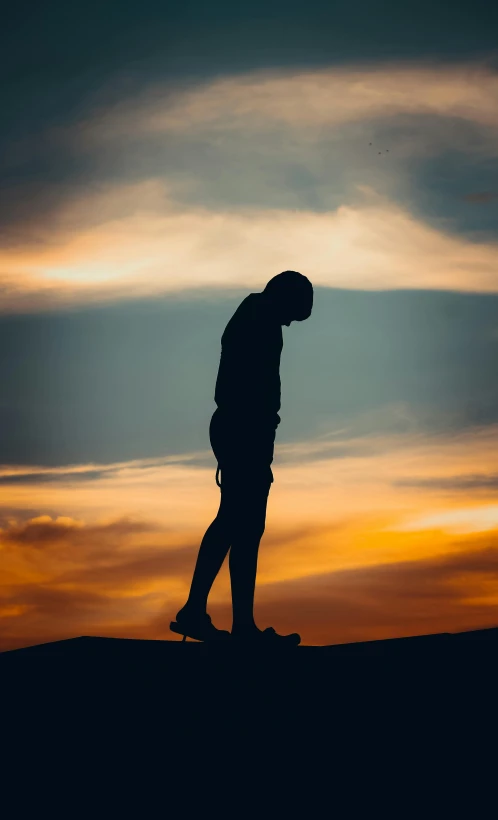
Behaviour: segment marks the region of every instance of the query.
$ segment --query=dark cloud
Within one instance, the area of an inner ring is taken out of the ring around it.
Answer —
[[[113,600],[108,596],[86,589],[59,589],[47,584],[40,583],[36,585],[20,585],[0,591],[0,622],[1,626],[0,643],[0,651],[18,647],[75,637],[85,631],[95,635],[108,618],[112,618]]]
[[[174,6],[148,0],[138,5],[109,0],[73,4],[71,8],[58,0],[43,8],[33,6],[27,15],[24,8],[11,5],[4,15],[0,40],[3,58],[4,100],[9,102],[18,119],[77,112],[87,93],[101,88],[109,77],[119,78],[122,92],[151,76],[202,77],[251,68],[295,64],[307,66],[333,62],[440,57],[453,58],[496,53],[495,31],[498,15],[493,5],[483,0],[434,3],[422,0],[409,10],[390,0],[374,15],[368,2],[332,5],[325,0],[313,0],[305,7],[296,0],[254,0],[250,7],[222,0],[208,6],[201,0],[187,0]],[[32,112],[25,112],[22,102],[30,96]],[[6,120],[12,130],[15,123]]]
[[[480,58],[492,67],[496,60],[496,31],[498,16],[493,4],[483,0],[440,3],[424,0],[410,9],[390,0],[374,15],[367,0],[352,6],[316,0],[309,3],[257,0],[248,6],[227,1],[210,4],[197,0],[171,5],[149,0],[138,5],[111,0],[72,5],[57,0],[43,7],[32,4],[28,13],[12,4],[3,17],[0,44],[2,59],[2,81],[0,95],[3,125],[0,146],[0,212],[4,242],[25,243],[41,218],[57,210],[69,195],[98,178],[112,179],[117,171],[120,152],[111,148],[97,159],[72,146],[64,148],[54,137],[58,130],[85,119],[90,113],[109,108],[160,81],[166,98],[174,90],[221,76],[265,68],[292,69],[354,64],[373,65],[380,61],[433,63]],[[311,207],[319,206],[320,199],[310,190],[302,195]]]
[[[95,480],[105,476],[111,475],[114,471],[110,470],[100,470],[96,469],[83,472],[68,472],[50,473],[36,472],[25,474],[16,474],[0,476],[0,485],[36,484],[43,483],[80,482]]]
[[[119,520],[105,524],[80,526],[64,521],[50,521],[26,520],[20,523],[11,524],[1,533],[0,538],[4,544],[26,545],[37,548],[42,548],[46,546],[54,546],[61,542],[65,547],[77,547],[97,543],[101,545],[105,543],[114,542],[120,543],[123,538],[131,534],[158,530],[156,526],[146,522],[129,520],[125,517]],[[69,555],[74,558],[74,553]]]
[[[0,540],[6,550],[22,550],[24,555],[27,549],[48,553],[46,568],[50,569],[50,560],[53,555],[63,559],[63,564],[58,563],[52,582],[54,586],[67,584],[108,590],[119,589],[137,580],[179,577],[192,573],[199,545],[187,543],[177,544],[181,539],[164,529],[164,546],[136,545],[128,549],[123,549],[129,536],[149,532],[158,532],[158,526],[148,522],[137,522],[123,519],[104,525],[77,527],[68,522],[27,521],[17,524],[8,524],[0,535]],[[265,549],[270,550],[281,545],[318,537],[338,531],[344,525],[311,525],[292,530],[270,533],[265,536]]]
[[[120,466],[112,467],[107,466],[101,469],[91,469],[83,471],[38,472],[0,475],[0,485],[8,486],[51,483],[56,484],[65,484],[82,483],[104,479],[112,479],[119,470]],[[192,467],[204,468],[213,466],[213,455],[208,453],[204,456],[200,454],[176,459],[173,456],[169,458],[167,464],[176,465],[180,464]],[[356,447],[346,448],[343,453],[338,453],[335,457],[342,457],[350,450],[350,455],[361,454]],[[365,447],[364,454],[371,452],[371,448]]]
[[[498,198],[498,193],[490,191],[483,191],[466,194],[463,198],[464,200],[473,204],[486,204]]]
[[[498,179],[498,162],[495,149],[497,128],[459,118],[415,111],[363,117],[359,120],[322,128],[313,143],[293,141],[292,151],[288,153],[289,127],[275,123],[256,141],[253,133],[245,135],[238,129],[217,142],[197,133],[173,137],[161,135],[162,148],[153,143],[148,150],[138,145],[124,152],[121,162],[127,163],[128,171],[123,169],[123,178],[134,172],[137,151],[149,155],[151,175],[160,167],[169,183],[184,180],[190,183],[174,189],[175,200],[188,206],[199,205],[215,209],[261,207],[329,212],[346,203],[353,205],[359,203],[358,185],[369,186],[409,210],[424,224],[429,223],[438,229],[487,240],[496,238],[498,221],[497,197],[487,196],[487,209],[469,209],[467,199],[461,196],[462,189],[489,184],[490,179]],[[367,132],[380,145],[391,144],[387,164],[380,166],[366,145]],[[141,157],[139,165],[144,169],[144,161]]]
[[[19,524],[21,521],[25,522],[35,517],[40,516],[43,514],[51,515],[53,513],[47,511],[44,507],[43,511],[39,508],[23,508],[22,510],[14,506],[4,504],[6,505],[0,505],[0,528],[10,527],[13,520]],[[56,516],[58,513],[54,513]]]
[[[399,118],[405,123],[402,129],[394,123],[392,140],[401,139],[407,130],[417,132],[425,118],[428,135],[435,133],[435,141],[428,156],[414,157],[407,161],[406,169],[410,175],[411,187],[409,195],[402,198],[414,216],[444,232],[457,233],[477,242],[496,241],[498,220],[498,197],[490,192],[464,194],[463,192],[489,185],[490,180],[498,180],[498,163],[494,146],[496,142],[496,132],[494,128],[449,117]],[[468,206],[486,202],[486,209]]]
[[[69,590],[59,589],[47,584],[25,586],[16,591],[15,601],[20,602],[30,611],[32,616],[40,616],[47,620],[52,619],[56,620],[62,616],[69,622],[75,620],[78,616],[87,619],[94,610],[100,611],[105,610],[107,604],[106,597],[96,592],[86,589],[75,589]],[[3,598],[2,603],[9,599]]]
[[[57,152],[57,164],[44,157],[39,167],[32,161],[16,168],[11,180],[6,174],[0,200],[3,245],[42,246],[47,237],[104,222],[109,216],[101,204],[96,208],[88,206],[77,216],[71,216],[71,206],[108,187],[114,192],[113,219],[136,212],[136,201],[121,193],[124,187],[153,179],[167,182],[168,193],[179,208],[202,207],[209,209],[300,209],[327,213],[346,203],[353,205],[363,201],[357,185],[369,186],[409,210],[424,223],[486,241],[496,236],[498,199],[488,195],[486,208],[469,208],[469,199],[461,191],[488,183],[498,175],[498,166],[494,150],[496,128],[454,117],[399,112],[345,123],[333,128],[334,138],[331,144],[330,128],[323,127],[313,143],[293,139],[289,151],[289,127],[274,122],[257,137],[240,129],[226,129],[221,139],[204,134],[201,127],[182,134],[152,133],[139,135],[123,127],[115,137],[86,141],[81,128],[47,137],[45,151]],[[384,164],[382,174],[365,143],[366,130],[380,144],[390,143],[389,165]],[[161,105],[167,105],[167,88]],[[26,151],[31,157],[32,149],[26,144]]]
[[[486,490],[498,490],[498,474],[481,475],[479,474],[470,474],[445,478],[421,478],[401,479],[392,483],[395,486],[418,487],[422,489],[426,489],[447,490],[451,492],[456,490],[467,491],[473,491],[481,489]]]
[[[195,298],[168,298],[28,316],[7,316],[0,318],[0,377],[3,393],[0,409],[0,463],[48,466],[109,463],[208,450],[196,463],[216,468],[208,436],[222,332],[238,302],[246,295],[245,291],[236,296],[219,293]],[[344,455],[352,455],[348,438],[376,433],[450,432],[498,422],[498,383],[496,376],[498,296],[430,291],[352,291],[316,288],[313,316],[308,322],[285,329],[282,359],[282,421],[278,429],[277,443],[289,443],[342,429],[334,439]]]
[[[74,583],[109,592],[118,590],[137,582],[147,580],[167,579],[173,577],[183,577],[192,574],[194,567],[199,545],[191,546],[174,547],[166,546],[162,549],[142,547],[138,548],[132,557],[124,560],[118,555],[106,565],[94,565],[67,571],[57,576],[54,580],[54,584]]]

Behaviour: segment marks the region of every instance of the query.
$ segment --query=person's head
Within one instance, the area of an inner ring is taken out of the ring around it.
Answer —
[[[295,271],[285,271],[273,277],[267,284],[263,292],[271,302],[281,324],[289,326],[292,321],[302,321],[308,318],[311,314],[313,303],[313,286],[307,277]]]

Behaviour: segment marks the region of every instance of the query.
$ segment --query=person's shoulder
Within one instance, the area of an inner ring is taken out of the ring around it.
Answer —
[[[234,315],[250,320],[251,318],[255,318],[261,313],[264,308],[264,300],[261,299],[262,295],[261,293],[251,293],[242,300]]]
[[[244,301],[246,304],[248,310],[261,317],[268,315],[269,306],[267,300],[262,292],[256,292],[248,295]]]
[[[244,305],[247,308],[256,308],[262,305],[262,293],[255,292],[247,295],[242,302],[240,306]]]
[[[225,340],[234,335],[256,332],[261,333],[262,328],[265,323],[266,313],[266,301],[261,293],[251,293],[243,299],[234,313],[227,326],[223,335],[223,339]]]

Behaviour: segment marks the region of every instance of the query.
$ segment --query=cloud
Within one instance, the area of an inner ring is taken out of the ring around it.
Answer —
[[[204,20],[134,18],[122,10],[95,28],[93,19],[82,16],[78,43],[44,14],[26,17],[28,37],[7,27],[10,67],[18,85],[1,90],[10,129],[0,152],[2,174],[0,300],[4,313],[59,309],[62,324],[21,325],[25,346],[16,347],[11,317],[4,317],[7,356],[1,417],[4,449],[13,465],[1,469],[2,646],[85,633],[165,637],[169,615],[185,595],[199,537],[219,501],[206,439],[194,442],[191,431],[207,420],[193,410],[208,393],[209,357],[187,364],[194,341],[216,346],[185,321],[186,313],[169,313],[159,337],[146,317],[152,347],[162,338],[169,361],[181,349],[185,370],[163,372],[137,341],[145,326],[127,319],[127,348],[120,339],[118,369],[102,341],[116,342],[109,315],[103,316],[104,337],[97,334],[97,312],[77,336],[68,331],[66,308],[191,291],[220,300],[219,325],[227,294],[258,287],[285,267],[301,269],[318,285],[356,289],[358,300],[347,304],[332,292],[315,335],[327,348],[303,346],[302,381],[286,382],[297,420],[313,419],[313,433],[295,421],[277,454],[269,527],[261,554],[259,600],[262,616],[296,629],[295,601],[306,640],[437,630],[447,624],[490,624],[495,593],[494,541],[458,540],[456,525],[488,530],[496,525],[494,464],[496,407],[492,390],[494,301],[481,302],[468,325],[464,317],[477,301],[440,301],[435,289],[497,292],[495,194],[485,189],[497,166],[497,72],[478,64],[444,63],[441,54],[463,55],[494,43],[485,13],[449,16],[431,6],[431,25],[410,25],[395,9],[369,21],[370,43],[344,37],[343,20],[357,30],[359,9],[323,12],[332,26],[303,23],[302,8],[286,9],[285,51],[266,47],[281,30],[281,21],[239,18]],[[411,293],[405,309],[388,294],[378,310],[359,290],[432,288],[433,300]],[[32,72],[18,63],[22,42],[32,42],[34,60],[54,54],[59,72]],[[227,619],[227,576],[215,591],[213,609]],[[453,537],[478,563],[440,557],[454,549]],[[426,437],[424,422],[436,417],[445,436]],[[388,47],[402,62],[372,63]],[[174,458],[139,459],[169,448],[180,450]],[[168,331],[176,322],[185,328],[190,343]],[[58,48],[50,49],[50,36],[44,24],[57,32]],[[23,92],[44,105],[24,105]],[[27,467],[14,466],[20,451]],[[190,375],[201,388],[189,392]],[[166,391],[153,389],[162,377]]]
[[[488,191],[483,191],[481,192],[476,192],[467,194],[462,198],[466,201],[472,204],[486,204],[498,198],[498,194],[496,192]]]
[[[127,535],[146,532],[152,528],[150,524],[125,518],[108,523],[94,526],[84,526],[83,522],[71,518],[67,516],[58,516],[54,521],[49,514],[32,518],[19,524],[13,523],[4,531],[0,531],[0,537],[3,544],[23,544],[37,549],[47,546],[57,547],[62,541],[64,546],[73,549],[77,549],[95,541],[107,542],[114,541],[120,542]]]
[[[329,213],[293,212],[282,210],[262,210],[249,213],[211,212],[199,208],[173,214],[138,215],[84,231],[54,248],[24,252],[4,250],[0,255],[0,264],[3,271],[3,312],[38,310],[47,306],[57,307],[140,298],[198,288],[261,289],[269,278],[281,270],[290,268],[302,271],[318,286],[364,289],[416,288],[490,292],[498,291],[496,268],[496,246],[491,243],[476,244],[438,231],[416,220],[404,209],[393,203],[378,201],[373,195],[372,202],[353,207],[344,205]]]
[[[498,489],[498,474],[493,473],[489,474],[474,474],[458,476],[431,478],[419,478],[401,479],[395,482],[397,486],[418,487],[426,489],[437,489],[453,491],[463,491],[485,489]]]
[[[105,474],[104,471],[96,470],[89,470],[84,472],[40,472],[22,473],[6,475],[0,475],[0,484],[12,485],[17,483],[28,484],[44,482],[54,482],[54,483],[66,481],[70,479],[74,481],[83,481],[94,480],[101,477]]]
[[[157,611],[166,600],[177,601],[186,594],[188,579],[192,573],[199,544],[182,542],[178,535],[159,530],[156,524],[122,519],[103,525],[91,526],[62,517],[54,521],[47,515],[20,523],[10,522],[0,534],[0,548],[3,558],[2,584],[0,588],[0,620],[2,624],[1,649],[27,643],[85,633],[96,634],[116,630],[141,629],[147,622],[150,610]],[[315,537],[321,528],[307,527],[274,535],[269,541],[270,549]]]
[[[370,120],[402,113],[415,114],[419,113],[458,118],[498,128],[498,114],[495,103],[498,84],[498,74],[478,62],[452,65],[422,65],[391,62],[387,65],[363,65],[359,62],[354,66],[329,67],[311,70],[262,70],[232,77],[223,77],[171,95],[169,88],[167,98],[160,83],[152,84],[135,100],[127,100],[77,124],[77,133],[81,143],[88,146],[90,140],[113,140],[123,134],[140,134],[154,132],[224,132],[228,129],[240,130],[253,137],[275,124],[296,129],[303,139],[307,131],[324,126],[337,126],[356,120]]]
[[[301,629],[306,642],[353,640],[490,624],[494,611],[497,538],[496,488],[468,488],[464,504],[459,490],[418,487],[419,476],[443,478],[481,473],[493,475],[496,430],[485,428],[463,434],[371,436],[363,453],[354,449],[358,439],[344,439],[347,451],[337,458],[332,447],[329,459],[315,459],[316,441],[297,445],[299,457],[276,466],[258,568],[258,618],[282,628]],[[4,485],[0,536],[1,572],[0,596],[1,644],[4,648],[79,634],[94,634],[149,638],[168,637],[168,620],[185,601],[201,537],[216,512],[220,497],[211,472],[187,462],[149,459],[101,466],[100,476],[73,482],[72,471],[53,488],[49,482]],[[229,619],[229,577],[226,565],[212,592],[212,613],[225,625]],[[76,474],[95,469],[95,465],[73,465]],[[34,499],[40,511],[31,516]],[[403,595],[408,599],[403,615]]]
[[[333,468],[282,466],[278,486],[273,487],[268,524],[260,552],[257,600],[258,622],[284,630],[300,629],[306,642],[327,643],[491,625],[496,613],[496,576],[498,572],[498,546],[496,522],[483,522],[490,531],[463,536],[453,533],[449,539],[428,520],[426,533],[401,526],[417,497],[393,495],[389,485],[381,492],[383,480],[392,478],[393,466],[379,452],[370,458],[369,478],[366,459],[355,467],[359,456],[332,460]],[[140,497],[139,466],[134,481],[131,468],[124,469],[115,496],[129,515],[115,515],[106,522],[87,523],[77,511],[83,484],[74,485],[71,505],[76,514],[53,517],[46,514],[27,519],[20,514],[3,520],[0,541],[2,556],[2,581],[0,600],[3,649],[82,633],[147,638],[168,637],[168,622],[185,600],[205,520],[201,522],[193,474],[203,472],[188,467],[189,529],[169,514],[180,507],[186,516],[180,471],[188,469],[171,464],[161,469],[173,471],[169,494],[150,466],[144,470],[148,497],[156,486],[156,497],[148,511],[157,510],[154,517],[131,515],[128,497]],[[397,453],[396,467],[414,472],[431,457],[439,468],[460,462],[464,452],[459,436],[446,453],[434,443]],[[226,566],[213,592],[211,612],[221,625],[229,625],[229,581]],[[417,499],[418,508],[438,508],[431,489],[425,499]],[[479,459],[479,436],[471,441],[473,457]],[[119,482],[121,473],[115,469],[112,481]],[[95,480],[95,493],[106,479]],[[397,528],[385,526],[397,518]],[[107,515],[112,511],[107,497]]]
[[[215,473],[216,465],[208,437],[222,330],[248,291],[214,293],[208,288],[191,298],[181,295],[30,316],[5,316],[0,321],[0,381],[4,393],[0,409],[0,464],[25,465],[22,478],[18,467],[11,484],[33,482],[26,470],[40,474],[50,466],[41,483],[61,485],[56,475],[67,473],[67,479],[87,485],[92,470],[104,471],[110,479],[114,464],[156,457],[150,466],[175,462],[205,467]],[[277,463],[361,454],[373,446],[371,435],[397,437],[438,432],[449,434],[498,422],[498,384],[495,377],[498,294],[459,294],[432,290],[360,291],[316,287],[312,319],[285,329],[281,366],[282,392],[282,421],[277,433]],[[2,490],[15,470],[0,469]]]
[[[435,530],[440,529],[452,533],[465,533],[497,528],[498,524],[498,504],[480,504],[472,507],[435,511],[428,515],[422,515],[393,526],[400,531],[423,530]]]
[[[139,469],[143,471],[169,465],[184,465],[206,467],[208,460],[210,466],[212,461],[212,454],[207,451],[204,452],[192,452],[126,461],[115,464],[77,464],[66,467],[36,467],[24,465],[0,465],[0,484],[8,485],[25,484],[61,483],[70,484],[74,482],[93,482],[103,478],[112,479],[119,471],[122,475],[127,470]]]
[[[356,431],[353,423],[348,430],[277,446],[274,470],[275,480],[271,493],[270,515],[278,529],[299,528],[312,521],[314,526],[331,525],[344,516],[351,519],[378,515],[384,523],[412,521],[423,509],[426,515],[457,511],[462,508],[461,488],[451,489],[451,479],[475,474],[477,465],[481,475],[494,475],[497,428],[491,425],[462,431],[427,433],[417,428],[405,433]],[[219,491],[215,483],[215,459],[210,469],[194,459],[175,457],[154,458],[97,465],[93,463],[66,468],[46,468],[46,474],[67,474],[54,486],[45,480],[24,483],[16,480],[18,476],[39,473],[39,468],[4,468],[2,495],[5,521],[17,517],[12,511],[17,510],[23,522],[36,501],[37,515],[63,516],[97,526],[102,519],[154,520],[160,528],[176,532],[181,539],[196,537],[214,515],[219,501]],[[495,486],[467,487],[467,496],[483,509],[496,499]],[[74,476],[96,471],[98,476],[75,481]],[[420,484],[421,477],[432,482],[426,487]],[[441,480],[444,488],[438,492],[438,484]],[[85,538],[83,531],[73,537]],[[9,484],[9,474],[15,479]]]
[[[62,159],[67,152],[86,158],[84,175],[69,183],[25,220],[21,243],[6,233],[0,256],[0,283],[3,311],[24,311],[177,292],[185,289],[259,287],[276,272],[288,268],[303,270],[317,285],[371,289],[425,288],[496,292],[496,239],[478,243],[455,233],[451,219],[441,218],[432,225],[414,204],[414,163],[447,152],[450,147],[476,159],[498,160],[496,134],[498,119],[494,102],[498,80],[494,72],[477,64],[461,66],[410,66],[400,65],[257,73],[219,79],[172,95],[157,84],[140,95],[86,116],[74,126],[54,128],[47,142]],[[388,163],[381,166],[368,137],[377,132],[385,149],[387,118],[394,138]],[[35,198],[25,189],[18,223]],[[479,139],[467,130],[469,124],[477,130]]]
[[[498,626],[498,597],[496,593],[498,578],[498,540],[496,531],[485,539],[461,541],[459,550],[446,555],[419,561],[406,561],[341,571],[259,587],[256,596],[257,621],[261,626],[272,625],[281,633],[299,631],[304,643],[341,643]],[[213,607],[214,623],[226,626],[230,623],[228,605],[220,603]],[[156,635],[165,625],[161,616],[150,624]]]

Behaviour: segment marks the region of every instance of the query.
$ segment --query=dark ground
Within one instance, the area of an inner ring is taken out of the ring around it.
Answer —
[[[246,814],[357,817],[391,813],[403,819],[420,798],[423,805],[416,815],[445,817],[463,802],[471,768],[476,768],[483,785],[496,781],[498,628],[471,632],[322,647],[304,646],[276,654],[238,652],[231,648],[190,642],[147,641],[85,637],[1,653],[0,659],[5,747],[13,773],[21,774],[29,787],[17,791],[17,816],[24,816],[20,805],[35,796],[45,808],[63,802],[66,816],[73,817],[76,804],[91,802],[84,815],[116,817],[138,800],[132,814],[141,817],[228,814],[235,818]],[[491,804],[481,814],[475,801],[484,795],[481,787],[474,794],[470,817],[493,816]]]

